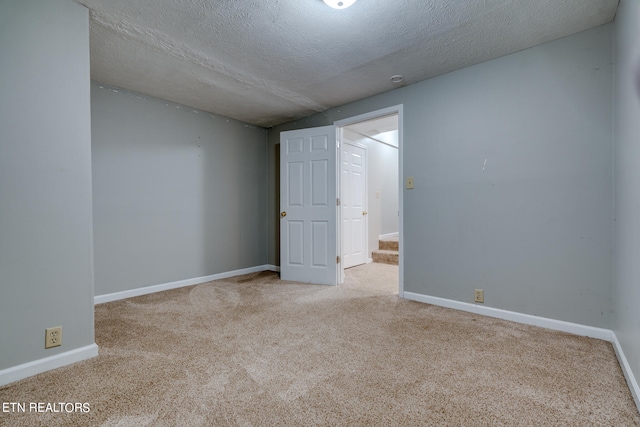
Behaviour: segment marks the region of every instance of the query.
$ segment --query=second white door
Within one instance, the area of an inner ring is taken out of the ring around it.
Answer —
[[[343,269],[366,263],[368,258],[367,249],[367,217],[366,188],[366,148],[344,142],[341,145],[341,196],[342,218],[342,259]]]

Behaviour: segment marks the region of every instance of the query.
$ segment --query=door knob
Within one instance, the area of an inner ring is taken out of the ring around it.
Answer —
[[[284,212],[281,212],[280,216],[283,218],[286,217],[287,214],[286,211],[282,211]]]
[[[368,212],[367,211],[363,211],[362,214],[364,216],[368,214]]]

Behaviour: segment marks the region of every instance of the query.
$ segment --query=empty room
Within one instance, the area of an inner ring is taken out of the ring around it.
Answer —
[[[138,425],[640,425],[640,156],[640,3],[636,0],[400,0],[247,0],[2,0],[0,10],[0,426]]]

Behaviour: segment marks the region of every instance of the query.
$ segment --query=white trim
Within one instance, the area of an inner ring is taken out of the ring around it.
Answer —
[[[611,330],[584,325],[553,319],[510,311],[479,305],[409,292],[404,292],[404,298],[411,300],[468,312],[534,326],[595,338],[611,342],[613,333]]]
[[[615,333],[616,332],[612,332],[612,344],[615,352],[629,388],[639,411],[640,411],[640,387],[633,373]]]
[[[398,133],[399,181],[398,186],[399,190],[398,195],[398,208],[399,246],[399,254],[398,258],[399,264],[399,297],[404,299],[404,218],[404,146],[404,117],[403,106],[402,104],[392,108],[397,108],[398,120]]]
[[[61,367],[84,360],[92,358],[98,355],[98,347],[95,343],[90,345],[67,351],[66,352],[25,363],[9,368],[0,371],[0,386],[1,386],[33,376],[47,371]]]
[[[223,279],[240,275],[264,271],[275,271],[279,272],[280,268],[273,265],[262,265],[258,266],[242,269],[189,279],[162,284],[147,286],[129,290],[96,296],[94,298],[94,304],[99,304],[138,296],[162,291],[184,287],[216,280]]]
[[[395,238],[399,237],[399,232],[395,232],[393,233],[383,234],[379,235],[379,240],[389,239],[391,238]]]

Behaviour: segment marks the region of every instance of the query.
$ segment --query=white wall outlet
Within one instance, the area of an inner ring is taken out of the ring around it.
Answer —
[[[61,346],[62,342],[62,326],[57,326],[59,327],[47,328],[45,334],[45,349],[54,347]]]
[[[474,292],[474,302],[479,303],[484,303],[484,291],[481,289],[475,289]]]

